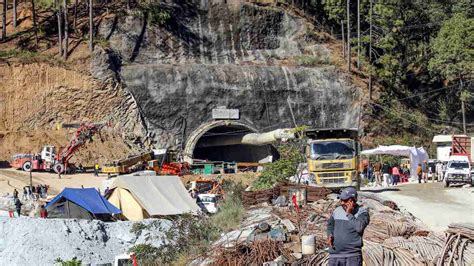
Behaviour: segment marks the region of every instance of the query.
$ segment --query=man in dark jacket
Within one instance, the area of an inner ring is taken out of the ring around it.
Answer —
[[[362,266],[362,251],[363,241],[362,239],[363,233],[370,220],[369,215],[367,210],[357,204],[357,193],[356,189],[352,187],[348,187],[343,190],[339,196],[342,205],[335,209],[328,221],[327,229],[329,250],[329,266]]]
[[[15,203],[15,208],[18,215],[19,218],[21,214],[21,206],[23,205],[18,198],[16,198]]]

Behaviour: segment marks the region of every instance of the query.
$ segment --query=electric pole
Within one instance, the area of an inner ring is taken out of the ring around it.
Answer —
[[[462,79],[460,80],[461,92],[461,109],[462,113],[463,127],[463,131],[464,135],[467,135],[466,123],[465,112],[465,100],[466,100],[464,95],[463,94],[463,86]]]
[[[347,48],[347,54],[348,70],[350,73],[351,69],[351,47],[350,40],[351,42],[350,31],[350,0],[348,0],[346,1],[347,11]]]
[[[369,20],[369,67],[370,65],[369,74],[369,101],[373,100],[372,99],[372,69],[371,65],[372,61],[372,10],[373,12],[372,0],[368,0],[370,1]]]
[[[30,184],[30,188],[34,187],[33,186],[32,176],[32,172],[33,164],[31,164],[30,171],[29,172]]]
[[[357,67],[360,71],[361,66],[360,65],[360,46],[361,48],[360,39],[360,0],[357,0],[357,34],[358,38],[357,55]]]

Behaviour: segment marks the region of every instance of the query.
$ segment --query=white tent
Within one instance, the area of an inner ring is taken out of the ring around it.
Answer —
[[[122,215],[128,220],[140,220],[151,217],[171,215],[177,215],[187,213],[198,213],[201,209],[191,197],[182,183],[180,177],[176,176],[152,176],[143,174],[141,175],[126,175],[117,177],[110,188],[111,190],[108,200],[122,211]]]
[[[428,161],[428,155],[426,151],[425,151],[423,147],[418,148],[406,146],[398,145],[393,145],[389,146],[380,146],[374,149],[362,151],[361,154],[364,155],[389,155],[406,157],[410,157],[410,169],[411,177],[416,178],[416,171],[418,164],[422,164],[424,161]]]

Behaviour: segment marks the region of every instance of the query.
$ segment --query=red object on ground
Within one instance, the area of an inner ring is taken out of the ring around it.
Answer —
[[[10,210],[9,212],[8,210],[9,216],[10,218],[14,218],[14,212]]]
[[[40,212],[40,217],[43,218],[47,218],[47,216],[48,214],[46,209],[42,209]]]
[[[297,211],[299,212],[299,207],[297,201],[296,196],[297,195],[293,194],[292,199],[292,201]]]
[[[181,176],[183,175],[191,172],[191,168],[189,164],[188,163],[184,163],[173,162],[169,163],[164,163],[161,168],[160,170],[160,174],[167,175],[176,175]]]
[[[133,254],[131,255],[130,256],[131,260],[132,258],[133,266],[138,266],[138,262],[137,261],[136,256],[137,255]]]

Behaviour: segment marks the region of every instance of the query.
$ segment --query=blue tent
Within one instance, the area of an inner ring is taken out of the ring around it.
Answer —
[[[118,208],[113,205],[102,196],[99,193],[95,188],[65,188],[62,192],[50,201],[46,206],[48,213],[48,217],[53,218],[70,218],[91,219],[110,220],[112,214],[120,214],[121,212]]]

